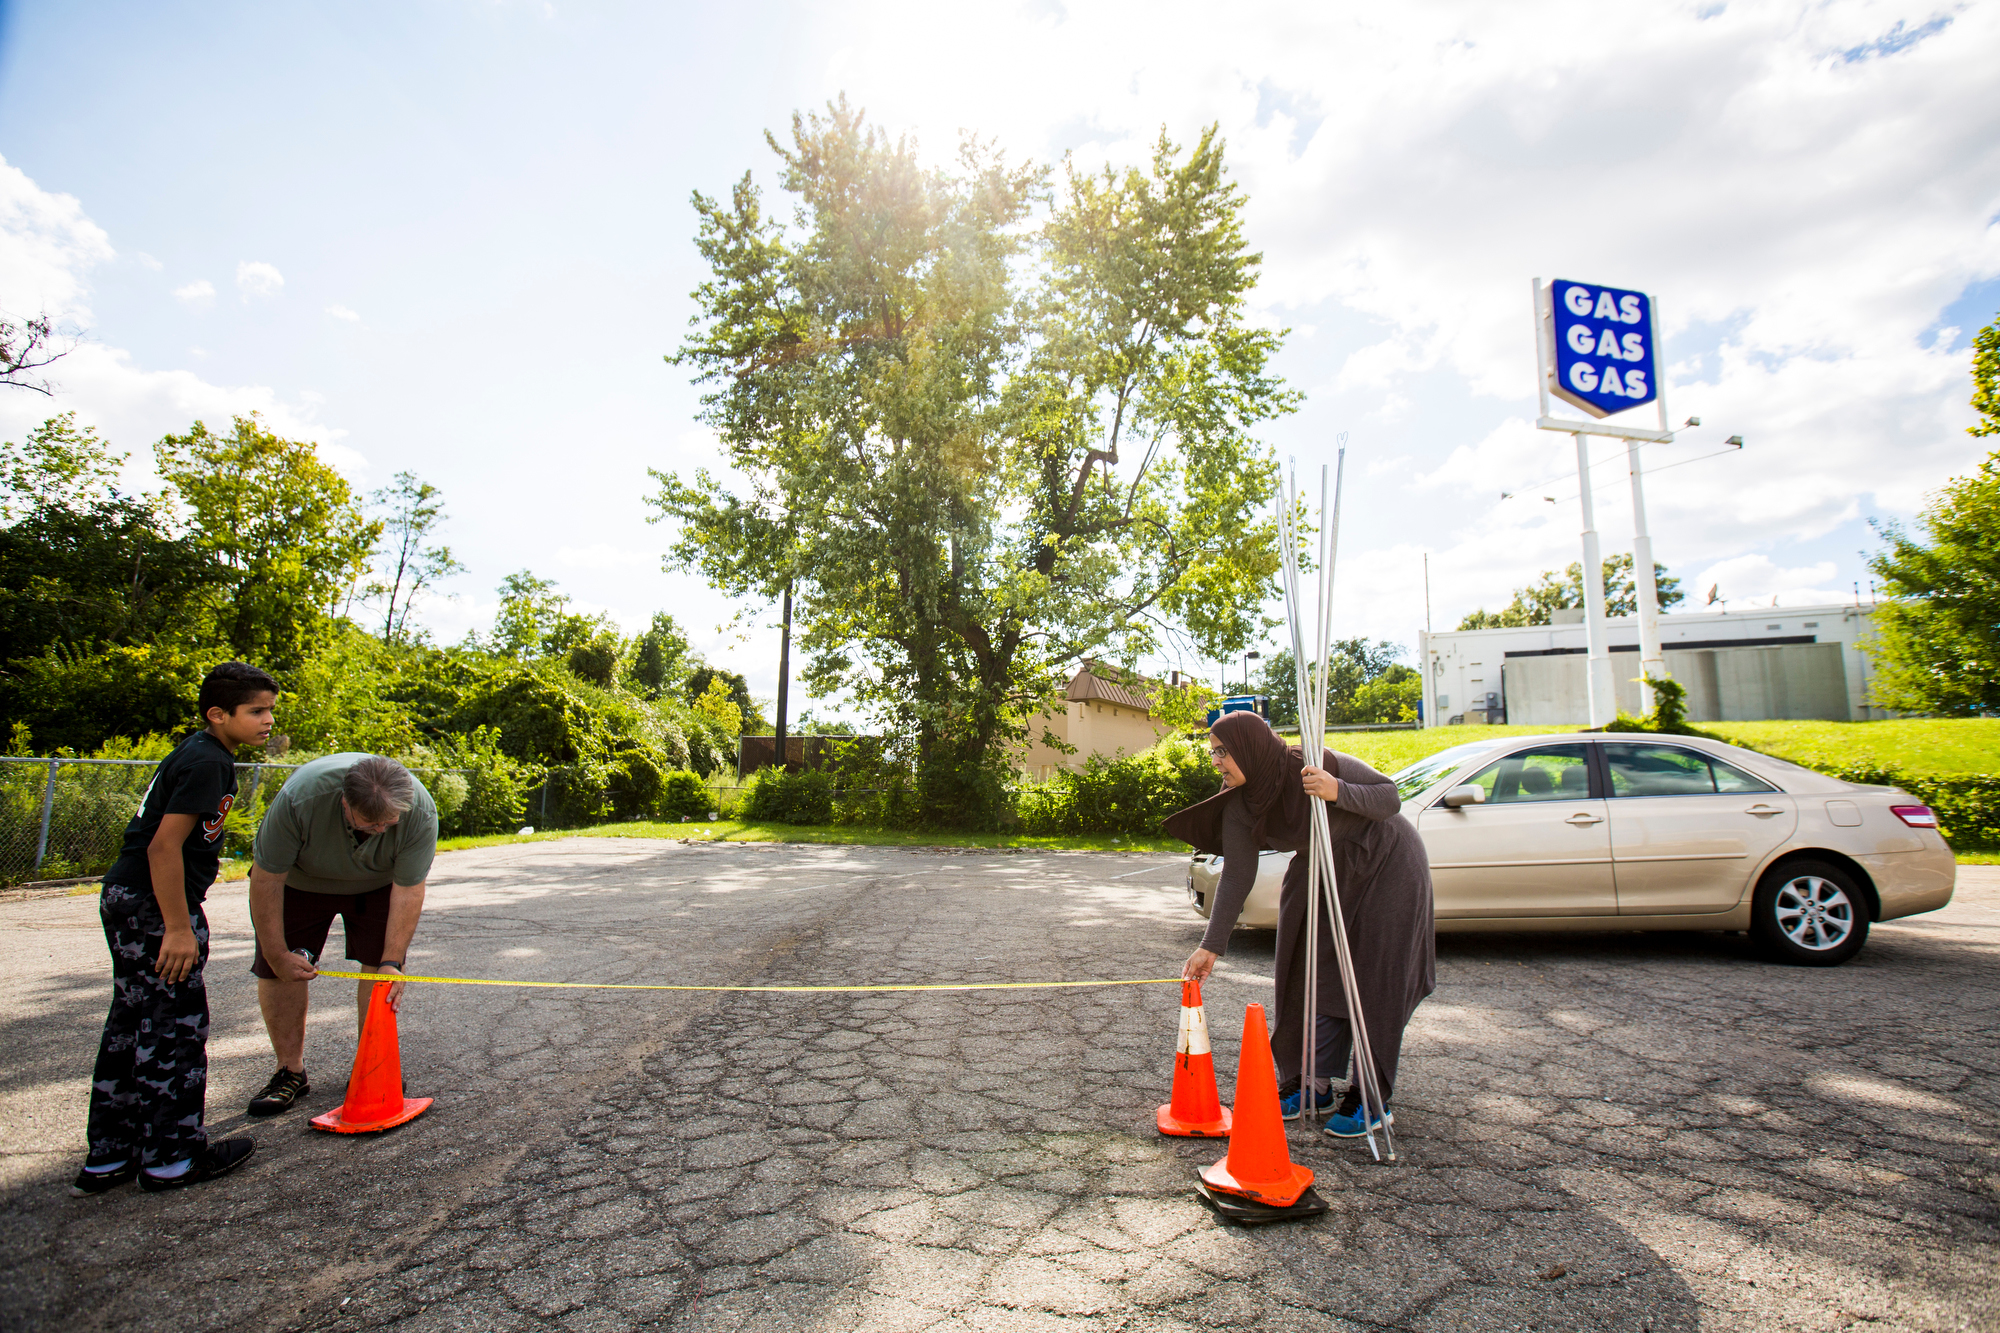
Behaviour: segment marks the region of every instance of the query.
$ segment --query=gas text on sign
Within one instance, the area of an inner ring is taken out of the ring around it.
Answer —
[[[1600,418],[1654,401],[1658,396],[1658,374],[1649,298],[1645,294],[1558,279],[1550,287],[1556,367],[1551,389],[1560,398]]]

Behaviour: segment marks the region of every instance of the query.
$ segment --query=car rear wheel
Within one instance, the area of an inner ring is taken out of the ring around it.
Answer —
[[[1767,872],[1753,899],[1752,930],[1769,952],[1784,961],[1813,966],[1834,966],[1851,959],[1864,945],[1870,924],[1866,900],[1851,872],[1826,862],[1794,861]]]

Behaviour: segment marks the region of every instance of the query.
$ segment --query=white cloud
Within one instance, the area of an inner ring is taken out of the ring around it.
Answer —
[[[339,442],[345,433],[317,419],[316,403],[304,394],[289,400],[268,386],[214,384],[186,369],[150,369],[136,365],[130,352],[92,338],[83,341],[55,367],[62,394],[54,406],[38,396],[16,395],[0,398],[0,438],[17,438],[53,410],[76,410],[81,421],[97,427],[114,446],[133,454],[128,484],[149,485],[147,445],[167,433],[184,431],[197,419],[225,428],[232,417],[257,412],[279,435],[314,442],[326,460],[359,482],[369,471],[364,455]],[[90,270],[115,257],[108,237],[71,197],[43,191],[19,170],[0,161],[0,291],[61,318],[81,322],[89,318],[87,299]],[[204,281],[174,293],[188,300],[193,289],[214,290]],[[190,348],[192,358],[206,354]]]
[[[359,323],[361,318],[359,314],[353,310],[338,304],[327,306],[325,313],[331,316],[344,321]]]
[[[600,542],[584,547],[563,546],[556,549],[555,558],[559,566],[568,569],[591,570],[605,570],[626,568],[654,570],[659,568],[661,557],[657,550],[634,550],[617,548],[608,543]]]
[[[1718,601],[1740,609],[1756,604],[1787,606],[1836,604],[1851,600],[1855,590],[1835,587],[1835,566],[1828,560],[1799,568],[1785,569],[1763,554],[1751,554],[1714,563],[1690,581],[1683,590],[1688,598],[1682,609],[1701,610],[1712,587],[1718,591]]]
[[[0,284],[9,313],[29,314],[45,311],[56,317],[87,323],[89,316],[83,275],[92,267],[115,257],[108,235],[84,214],[81,203],[72,196],[43,191],[19,169],[0,159]]]
[[[246,300],[252,296],[274,296],[284,285],[284,277],[274,265],[260,261],[243,261],[237,266],[236,283]]]
[[[215,288],[210,280],[200,279],[174,289],[172,295],[192,307],[200,308],[212,303],[215,293]]]
[[[146,252],[133,252],[132,256],[136,261],[149,270],[157,272],[162,270],[164,266],[161,261]]]

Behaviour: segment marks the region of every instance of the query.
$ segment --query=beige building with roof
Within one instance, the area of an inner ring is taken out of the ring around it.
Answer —
[[[1159,683],[1107,664],[1087,661],[1066,686],[1064,708],[1049,707],[1031,719],[1029,744],[1019,764],[1028,777],[1045,781],[1058,767],[1081,768],[1093,754],[1110,759],[1147,750],[1172,729],[1150,714],[1150,693]],[[1044,729],[1076,750],[1068,755],[1043,742]]]

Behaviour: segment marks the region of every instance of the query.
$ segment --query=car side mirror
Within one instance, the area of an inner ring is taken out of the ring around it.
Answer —
[[[1486,797],[1484,789],[1476,784],[1463,784],[1449,789],[1443,797],[1442,803],[1446,808],[1457,809],[1470,804],[1480,804],[1485,802]]]

